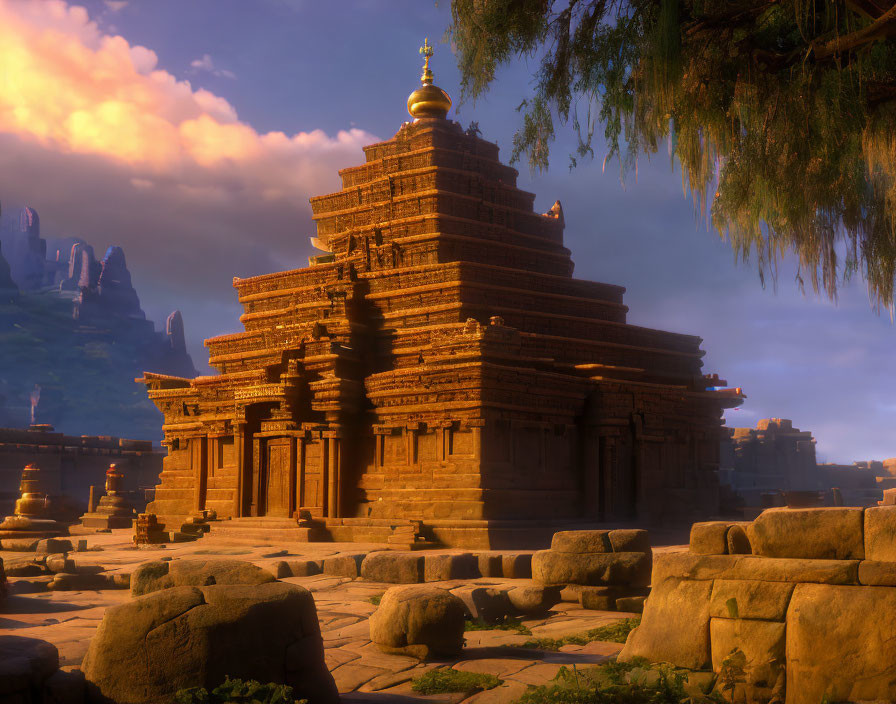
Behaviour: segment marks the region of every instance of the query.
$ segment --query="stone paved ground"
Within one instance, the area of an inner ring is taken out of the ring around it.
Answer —
[[[562,602],[544,618],[522,620],[534,636],[499,630],[467,632],[465,649],[459,660],[420,664],[415,658],[383,654],[369,640],[368,617],[376,608],[369,600],[394,585],[323,575],[282,580],[302,585],[313,592],[322,629],[327,662],[345,702],[353,704],[396,704],[427,701],[473,704],[510,703],[532,685],[546,684],[563,665],[588,666],[608,660],[621,650],[621,644],[593,642],[583,646],[569,645],[555,652],[510,647],[535,637],[558,638],[612,623],[631,614],[583,610],[578,604]],[[0,632],[43,639],[57,645],[63,669],[78,668],[106,608],[131,598],[126,590],[40,592],[48,577],[10,578],[11,593],[0,619]],[[90,551],[70,554],[78,564],[103,565],[107,571],[130,572],[141,562],[162,557],[225,557],[245,559],[266,568],[283,559],[315,559],[345,553],[355,554],[385,547],[380,545],[324,543],[292,544],[285,550],[269,546],[235,545],[211,536],[192,543],[171,544],[165,549],[136,550],[128,544],[130,531],[117,532],[73,537],[87,537]],[[434,668],[451,666],[468,671],[494,674],[505,681],[500,687],[465,698],[461,695],[420,696],[412,691],[410,680]],[[493,585],[511,582],[517,586],[525,580],[482,579],[432,583],[449,588],[469,583]],[[0,551],[0,556],[8,563],[34,554]]]

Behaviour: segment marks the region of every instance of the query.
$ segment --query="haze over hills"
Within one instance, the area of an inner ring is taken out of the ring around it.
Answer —
[[[0,213],[0,426],[25,427],[33,422],[47,423],[68,434],[108,435],[160,440],[162,416],[149,401],[143,386],[133,380],[147,371],[191,377],[197,375],[185,343],[183,320],[179,311],[174,311],[166,320],[164,332],[157,332],[152,321],[146,319],[128,269],[124,251],[120,247],[110,246],[101,260],[96,257],[92,246],[81,237],[42,238],[39,215],[35,209],[26,206],[14,214]]]

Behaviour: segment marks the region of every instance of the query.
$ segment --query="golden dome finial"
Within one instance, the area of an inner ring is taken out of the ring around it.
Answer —
[[[433,47],[428,44],[428,38],[426,38],[422,47],[418,51],[424,58],[423,72],[421,76],[422,87],[412,92],[408,99],[407,108],[410,115],[416,119],[430,117],[445,118],[451,106],[451,100],[447,93],[433,84],[433,74],[429,66],[429,61],[434,52]]]

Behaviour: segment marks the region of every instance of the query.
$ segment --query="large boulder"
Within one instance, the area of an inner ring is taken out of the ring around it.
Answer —
[[[59,660],[57,648],[50,643],[39,639],[12,635],[0,635],[0,701],[14,704],[19,702],[26,703],[43,701],[43,693],[47,680],[58,670]]]
[[[257,585],[275,581],[274,575],[249,562],[230,559],[213,559],[211,560],[195,560],[153,561],[142,564],[133,573],[131,579],[131,592],[133,596],[139,596],[163,589],[180,586],[241,585]]]
[[[532,579],[541,584],[619,585],[646,586],[650,585],[651,556],[642,552],[606,553],[567,553],[544,550],[535,553],[532,560]]]
[[[786,558],[860,560],[865,558],[863,534],[863,509],[838,507],[800,509],[776,508],[764,510],[746,529],[753,554],[772,558]]]
[[[294,688],[297,698],[307,698],[310,704],[334,704],[339,701],[335,685],[326,667],[316,609],[311,593],[296,585],[278,582],[247,585],[175,586],[108,608],[81,666],[88,682],[88,697],[91,702],[107,704],[169,704],[177,690],[198,686],[211,690],[227,677],[287,684]]]
[[[371,639],[383,652],[408,655],[423,659],[436,655],[452,656],[461,652],[464,638],[465,605],[460,599],[446,590],[431,585],[409,585],[390,588],[383,596],[378,608],[369,618]]]
[[[787,688],[787,704],[816,704],[822,701],[896,701],[896,640],[892,637],[896,624],[896,588],[799,584],[795,587],[786,618]]]

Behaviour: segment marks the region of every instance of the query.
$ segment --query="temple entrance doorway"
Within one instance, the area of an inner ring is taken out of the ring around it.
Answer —
[[[291,497],[293,493],[291,489],[294,466],[291,455],[291,438],[271,438],[266,443],[266,449],[262,485],[264,493],[261,515],[273,517],[288,517],[292,514]]]

